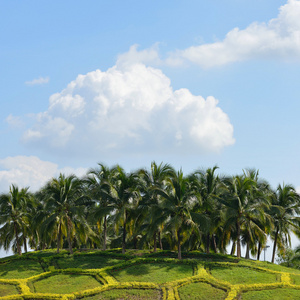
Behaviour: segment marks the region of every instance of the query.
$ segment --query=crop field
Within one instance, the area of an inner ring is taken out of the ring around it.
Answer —
[[[108,299],[144,300],[149,299],[174,300],[185,299],[273,299],[300,299],[300,271],[295,269],[280,266],[265,262],[247,260],[219,254],[206,254],[195,252],[184,253],[182,261],[177,259],[175,254],[169,251],[158,251],[154,253],[130,250],[124,255],[117,249],[105,251],[77,251],[71,256],[65,250],[58,254],[50,250],[28,253],[21,256],[13,256],[0,259],[0,300],[27,299],[81,299],[85,300]]]

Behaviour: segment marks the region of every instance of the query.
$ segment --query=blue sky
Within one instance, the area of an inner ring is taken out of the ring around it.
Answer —
[[[283,181],[300,188],[299,123],[300,91],[299,87],[300,63],[300,1],[259,0],[163,1],[12,1],[0,2],[0,42],[1,101],[0,191],[5,192],[12,183],[37,189],[50,178],[62,172],[74,172],[80,176],[100,161],[108,165],[119,163],[128,171],[141,167],[149,167],[152,160],[168,162],[188,173],[200,167],[210,167],[217,164],[221,173],[234,175],[246,168],[258,168],[262,177],[267,179],[274,188]]]
[[[152,160],[168,162],[177,168],[181,167],[186,174],[200,167],[206,168],[218,164],[220,173],[232,175],[239,173],[245,168],[259,169],[261,177],[269,181],[274,188],[280,183],[291,183],[300,191],[299,121],[300,101],[300,0],[267,0],[155,1],[122,0],[100,1],[30,1],[2,0],[0,4],[0,96],[1,102],[0,119],[0,192],[7,192],[11,183],[37,190],[48,180],[61,172],[82,175],[100,162],[110,166],[119,163],[128,171],[141,167],[149,167]]]

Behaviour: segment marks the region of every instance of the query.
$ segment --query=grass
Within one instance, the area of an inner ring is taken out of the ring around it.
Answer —
[[[99,255],[89,255],[83,256],[76,256],[65,258],[60,258],[56,260],[55,261],[57,265],[60,269],[72,268],[93,269],[99,269],[107,266],[116,264],[122,262],[122,260],[118,258],[114,258],[106,256],[102,257]]]
[[[284,266],[275,264],[269,263],[271,262],[258,261],[246,260],[242,260],[242,263],[245,264],[250,265],[248,266],[253,266],[253,262],[258,265],[257,266],[261,267],[276,271],[283,272],[291,272],[300,275],[300,270],[296,269],[292,268],[294,269]]]
[[[289,288],[280,288],[276,289],[259,291],[252,291],[246,292],[242,294],[242,300],[252,300],[262,299],[283,300],[296,300],[300,298],[300,290],[293,289]]]
[[[18,290],[16,286],[15,285],[7,284],[0,284],[0,297],[16,294],[18,294]]]
[[[94,296],[86,297],[85,296],[84,300],[98,300],[102,299],[109,300],[142,300],[157,299],[161,299],[161,293],[159,290],[147,289],[129,289],[131,290],[125,289],[114,289],[116,290],[111,290],[103,292],[100,294]]]
[[[236,263],[240,261],[240,260],[234,257],[228,255],[220,254],[210,254],[202,253],[198,251],[193,251],[189,252],[183,252],[181,256],[185,259],[193,259],[202,260],[206,262],[211,262],[209,261],[218,262],[229,262]],[[164,258],[177,258],[178,256],[177,252],[166,250],[164,251],[159,251],[151,253],[150,252],[147,256],[151,257]]]
[[[213,277],[222,280],[227,281],[233,284],[242,284],[265,283],[276,283],[278,275],[262,271],[255,270],[248,267],[238,267],[218,265],[210,265],[210,271]]]
[[[120,282],[129,282],[133,281],[140,282],[146,282],[163,283],[189,277],[193,275],[193,271],[192,266],[188,265],[181,264],[167,263],[146,263],[142,264],[134,265],[117,270],[112,270],[111,274]]]
[[[300,299],[300,274],[298,270],[263,262],[241,259],[224,255],[206,254],[198,252],[184,253],[184,258],[180,263],[175,257],[177,253],[169,251],[154,252],[133,250],[123,256],[119,250],[78,252],[71,256],[65,251],[59,255],[52,251],[29,253],[21,257],[13,256],[0,260],[0,297],[9,296],[11,300],[21,297],[31,298],[31,294],[25,296],[25,293],[44,293],[43,299],[51,299],[45,294],[66,294],[79,293],[77,297],[84,300],[111,299],[143,300],[148,299],[171,299],[174,295],[177,299],[177,290],[180,299],[226,299],[231,289],[236,290],[239,294],[237,299]],[[243,290],[247,290],[248,285],[257,284],[274,284],[259,292],[262,287],[256,287],[257,291],[241,292],[240,287],[235,285],[243,284]],[[299,289],[286,286],[289,282],[285,272],[289,273],[292,284],[298,285]],[[85,293],[82,292],[100,287],[105,288],[101,293],[99,289]],[[58,269],[74,269],[67,272],[54,270],[54,266]],[[281,280],[286,284],[285,288],[279,288]],[[45,274],[49,277],[42,277],[42,273],[47,271],[54,272]],[[197,264],[199,271],[194,273],[194,268]],[[22,287],[23,295],[19,290],[18,283]],[[90,292],[99,294],[88,296]],[[271,273],[275,271],[282,272],[277,274]],[[265,267],[266,271],[257,269]],[[27,280],[36,274],[37,277]],[[118,287],[118,282],[124,285]],[[206,273],[203,266],[211,276]]]
[[[14,279],[27,278],[41,273],[44,272],[44,271],[38,261],[34,260],[26,259],[18,259],[10,262],[0,263],[0,278],[5,279]]]
[[[294,284],[299,285],[300,285],[300,275],[291,275],[291,278]]]
[[[209,284],[200,282],[198,283],[194,283],[187,285],[184,286],[178,289],[179,294],[181,299],[202,300],[212,299],[217,300],[221,300],[226,298],[227,294],[224,290],[223,290],[216,288]]]
[[[63,274],[51,276],[45,279],[40,280],[33,283],[34,291],[38,293],[50,293],[67,294],[84,290],[91,289],[98,287],[101,285],[96,279],[91,276],[85,275]]]

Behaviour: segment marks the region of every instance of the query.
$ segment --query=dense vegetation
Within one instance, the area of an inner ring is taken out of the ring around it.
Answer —
[[[300,270],[296,270],[266,262],[248,260],[221,254],[208,254],[197,251],[182,252],[183,259],[178,261],[176,252],[158,250],[154,252],[143,250],[129,250],[123,255],[121,249],[80,251],[74,249],[74,253],[70,255],[68,250],[63,250],[58,254],[53,250],[30,252],[21,256],[17,255],[0,259],[0,297],[4,300],[42,299],[49,300],[62,300],[73,299],[94,300],[99,299],[114,300],[146,300],[151,299],[172,300],[189,299],[193,300],[222,299],[226,300],[241,299],[299,299],[300,291]]]
[[[97,168],[90,170],[84,178],[62,175],[51,180],[35,194],[30,193],[28,188],[19,188],[12,184],[9,193],[0,196],[0,246],[6,249],[12,248],[15,253],[22,254],[22,247],[27,253],[27,243],[32,249],[39,250],[56,248],[57,253],[66,247],[71,255],[74,248],[100,248],[104,250],[121,247],[123,254],[129,249],[144,249],[156,252],[157,248],[177,251],[178,258],[182,259],[182,251],[199,250],[203,252],[225,253],[228,245],[232,242],[231,254],[241,258],[241,245],[246,246],[246,259],[255,254],[258,260],[269,236],[274,240],[272,261],[273,263],[277,249],[282,253],[287,249],[292,231],[299,236],[300,228],[300,197],[291,185],[281,185],[274,191],[266,181],[259,178],[258,170],[246,170],[240,175],[222,177],[216,174],[217,167],[197,171],[185,177],[181,170],[177,171],[170,165],[162,163],[158,165],[152,162],[150,170],[142,169],[128,174],[119,166],[110,168],[100,163]]]

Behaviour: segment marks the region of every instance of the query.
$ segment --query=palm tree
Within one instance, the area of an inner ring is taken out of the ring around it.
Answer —
[[[235,240],[237,248],[237,257],[241,257],[241,237],[243,228],[247,231],[248,243],[250,238],[254,243],[253,233],[254,229],[257,231],[263,231],[259,226],[259,222],[265,218],[266,205],[266,199],[259,196],[259,192],[257,188],[257,181],[251,176],[247,176],[246,172],[243,174],[228,178],[224,182],[227,189],[221,202],[225,205],[226,209],[225,222],[225,227],[233,227],[236,236]]]
[[[162,213],[163,219],[166,220],[166,228],[173,232],[177,243],[178,259],[182,259],[181,251],[181,247],[185,239],[187,239],[192,231],[199,233],[198,227],[192,217],[191,213],[193,206],[198,199],[199,194],[196,190],[192,188],[192,185],[188,178],[183,176],[181,169],[179,172],[175,173],[170,177],[166,179],[166,189],[158,188],[157,192],[163,199],[160,205]]]
[[[99,164],[99,169],[93,169],[88,172],[88,178],[87,176],[86,181],[88,188],[88,192],[91,198],[95,200],[96,204],[92,212],[93,217],[96,221],[100,232],[103,224],[103,250],[106,250],[107,246],[107,221],[108,215],[112,212],[114,208],[110,204],[110,184],[112,183],[112,179],[114,171],[114,168],[110,169],[103,164]]]
[[[34,196],[37,198],[37,203],[36,214],[33,216],[31,224],[32,232],[31,238],[29,239],[30,247],[36,250],[43,250],[51,246],[51,245],[55,240],[54,236],[55,236],[54,232],[57,232],[51,228],[50,230],[49,226],[45,226],[45,221],[48,216],[49,216],[47,211],[45,209],[45,204],[41,198],[40,198],[42,195],[40,191]],[[57,229],[56,223],[56,219],[54,223],[53,221],[53,226]]]
[[[82,181],[74,175],[67,176],[60,174],[58,178],[53,178],[47,184],[42,191],[45,207],[46,217],[41,227],[50,230],[56,233],[57,239],[57,254],[61,248],[62,234],[66,235],[69,247],[69,250],[71,254],[73,253],[72,246],[72,237],[74,236],[75,226],[79,227],[81,224],[81,230],[90,231],[84,216],[84,211],[85,207],[83,201],[85,199]]]
[[[121,166],[116,166],[113,170],[113,176],[109,185],[110,186],[109,197],[110,206],[109,207],[110,212],[114,212],[113,219],[115,224],[116,232],[122,226],[122,253],[124,254],[126,250],[126,238],[130,219],[132,210],[136,209],[140,197],[138,189],[139,183],[139,177],[137,173],[131,173],[127,174]]]
[[[221,220],[221,213],[220,215],[221,208],[218,202],[221,192],[221,182],[218,176],[215,175],[215,173],[218,168],[217,166],[212,167],[214,168],[209,168],[205,171],[201,170],[197,171],[190,177],[194,180],[201,197],[201,202],[202,203],[198,202],[194,209],[200,213],[204,215],[210,220],[208,229],[206,233],[206,253],[210,253],[210,249],[211,239],[212,239],[214,251],[217,252],[217,247],[215,237],[215,231],[219,228]]]
[[[33,203],[32,196],[29,192],[29,187],[20,189],[15,185],[11,185],[10,189],[8,194],[2,194],[0,197],[0,225],[3,225],[0,230],[0,237],[1,243],[7,251],[10,247],[11,243],[14,243],[16,248],[16,252],[20,255],[22,255],[21,247],[22,242],[26,250],[26,238],[29,226],[30,226],[30,217],[28,209]],[[23,241],[21,241],[21,235],[23,235]]]
[[[272,263],[274,263],[277,243],[284,239],[290,244],[290,231],[299,229],[299,226],[298,226],[300,218],[298,216],[300,212],[300,199],[293,186],[284,184],[282,185],[278,185],[276,192],[273,196],[271,200],[271,206],[270,213],[273,218],[274,228],[273,234],[274,238],[273,252],[272,257]],[[280,246],[284,247],[283,242]]]
[[[144,224],[147,231],[147,235],[153,236],[153,241],[154,253],[157,249],[157,236],[159,239],[160,249],[162,249],[161,235],[162,227],[163,222],[160,217],[160,207],[159,209],[160,198],[157,193],[157,189],[164,189],[166,179],[174,174],[174,169],[169,164],[165,164],[161,163],[158,165],[154,162],[152,162],[150,172],[144,169],[139,170],[138,173],[142,180],[141,190],[142,198],[139,204],[138,208],[139,212],[139,216]]]
[[[250,258],[250,248],[252,255],[257,254],[259,260],[259,254],[261,251],[261,247],[266,243],[271,224],[271,217],[267,211],[269,207],[270,202],[270,198],[272,193],[271,189],[267,181],[259,178],[259,171],[253,169],[249,169],[244,171],[244,175],[254,180],[255,182],[255,188],[251,192],[251,198],[255,208],[254,213],[252,212],[247,214],[246,217],[245,225],[243,229],[243,239],[246,246],[246,253],[245,258]],[[256,210],[258,206],[261,210]],[[256,213],[260,211],[262,213]]]

